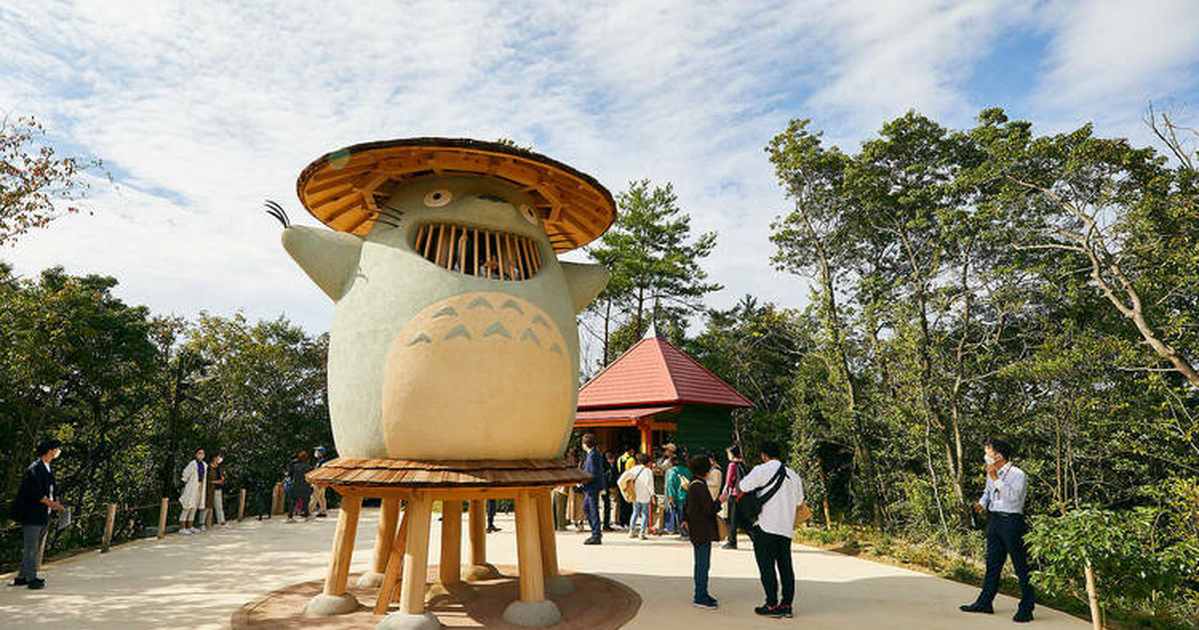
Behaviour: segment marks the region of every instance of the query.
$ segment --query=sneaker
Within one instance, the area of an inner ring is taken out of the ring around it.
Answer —
[[[764,604],[754,608],[754,613],[761,616],[769,616],[775,607],[768,605]]]
[[[765,605],[754,608],[754,613],[764,617],[778,618],[791,617],[790,606],[784,611],[784,607],[777,605],[773,606]]]
[[[647,540],[647,535],[645,532],[641,532],[639,535],[639,539],[642,540]]]
[[[782,618],[793,618],[793,606],[789,605],[779,605],[776,609],[776,616]]]
[[[737,549],[737,545],[728,543],[725,543],[721,545],[722,550],[723,549],[730,549],[735,550]]]
[[[190,529],[182,528],[184,529],[180,529],[178,533],[182,535],[190,535],[194,532]]]
[[[1031,610],[1019,610],[1013,617],[1013,621],[1018,623],[1022,623],[1031,622],[1033,619],[1033,615]]]
[[[321,513],[316,515],[317,518],[327,518],[327,513]]]
[[[708,599],[696,601],[693,601],[693,606],[698,608],[710,610],[714,610],[718,609],[718,604],[714,599],[708,598]]]
[[[582,543],[585,545],[601,545],[602,543],[601,539],[592,537],[593,538],[589,538]]]
[[[36,590],[43,589],[45,586],[45,580],[38,578],[36,578],[27,582],[27,589]]]
[[[638,533],[635,530],[631,530],[628,537],[631,539],[634,539],[638,537]]]
[[[28,580],[26,578],[18,576],[14,580],[11,584],[11,586],[25,586],[28,584]]]
[[[971,613],[978,613],[993,614],[993,608],[991,604],[984,604],[977,602],[967,605],[963,605],[959,607],[960,611]]]

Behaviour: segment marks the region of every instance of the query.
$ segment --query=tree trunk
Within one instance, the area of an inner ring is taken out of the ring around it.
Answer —
[[[1103,630],[1103,626],[1101,612],[1098,601],[1094,571],[1089,561],[1085,567],[1084,571],[1086,583],[1086,589],[1092,622],[1093,630]]]

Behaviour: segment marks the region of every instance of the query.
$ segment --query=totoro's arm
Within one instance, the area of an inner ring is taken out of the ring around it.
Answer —
[[[359,262],[363,241],[360,237],[350,234],[301,226],[292,226],[285,229],[281,235],[283,247],[313,281],[335,302],[342,296]]]
[[[572,301],[576,314],[580,312],[597,297],[607,284],[610,278],[610,274],[604,265],[597,264],[560,262],[571,294]]]

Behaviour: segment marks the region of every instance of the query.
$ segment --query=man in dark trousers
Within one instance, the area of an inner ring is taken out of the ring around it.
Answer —
[[[583,467],[583,471],[593,476],[587,483],[582,485],[582,490],[585,494],[583,508],[592,534],[583,544],[588,545],[596,545],[601,544],[602,536],[602,525],[598,509],[599,493],[605,486],[603,457],[596,447],[597,440],[594,434],[588,433],[582,436],[582,443],[586,453]]]
[[[50,464],[61,452],[61,444],[58,440],[48,439],[42,441],[37,448],[38,458],[26,470],[11,508],[11,517],[21,524],[23,539],[23,552],[19,573],[12,585],[17,586],[24,585],[31,589],[44,589],[44,580],[37,577],[38,559],[41,543],[49,522],[50,510],[62,513],[66,510],[55,498],[55,483]]]
[[[618,473],[616,469],[616,459],[613,453],[609,452],[604,455],[603,461],[605,466],[604,471],[604,487],[601,494],[603,502],[603,531],[613,531],[612,521],[611,520],[613,504],[612,495],[617,492],[617,483]]]
[[[998,591],[1001,571],[1007,555],[1011,557],[1013,568],[1020,581],[1021,596],[1017,612],[1012,619],[1017,622],[1028,622],[1033,619],[1034,593],[1030,580],[1026,551],[1023,538],[1026,528],[1023,512],[1027,489],[1027,475],[1009,461],[1012,451],[1010,446],[1002,440],[990,439],[984,445],[987,476],[984,492],[978,503],[973,506],[976,512],[988,511],[986,571],[981,593],[974,603],[961,606],[961,611],[975,613],[993,613],[992,603]]]

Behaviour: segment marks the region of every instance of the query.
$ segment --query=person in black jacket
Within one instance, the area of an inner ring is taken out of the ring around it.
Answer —
[[[586,453],[583,470],[591,475],[591,479],[580,487],[584,493],[584,511],[590,527],[591,535],[583,544],[588,545],[597,545],[602,543],[602,525],[598,509],[599,493],[605,487],[604,474],[604,459],[596,447],[597,440],[594,434],[588,433],[582,436],[582,443]]]
[[[65,509],[55,498],[54,477],[49,463],[61,454],[61,444],[58,440],[47,439],[38,444],[37,451],[38,458],[29,466],[23,477],[16,497],[11,507],[11,517],[21,524],[23,536],[23,553],[19,574],[13,582],[14,586],[26,585],[30,589],[44,589],[44,580],[37,577],[37,562],[42,539],[46,531],[51,509],[63,514]]]

